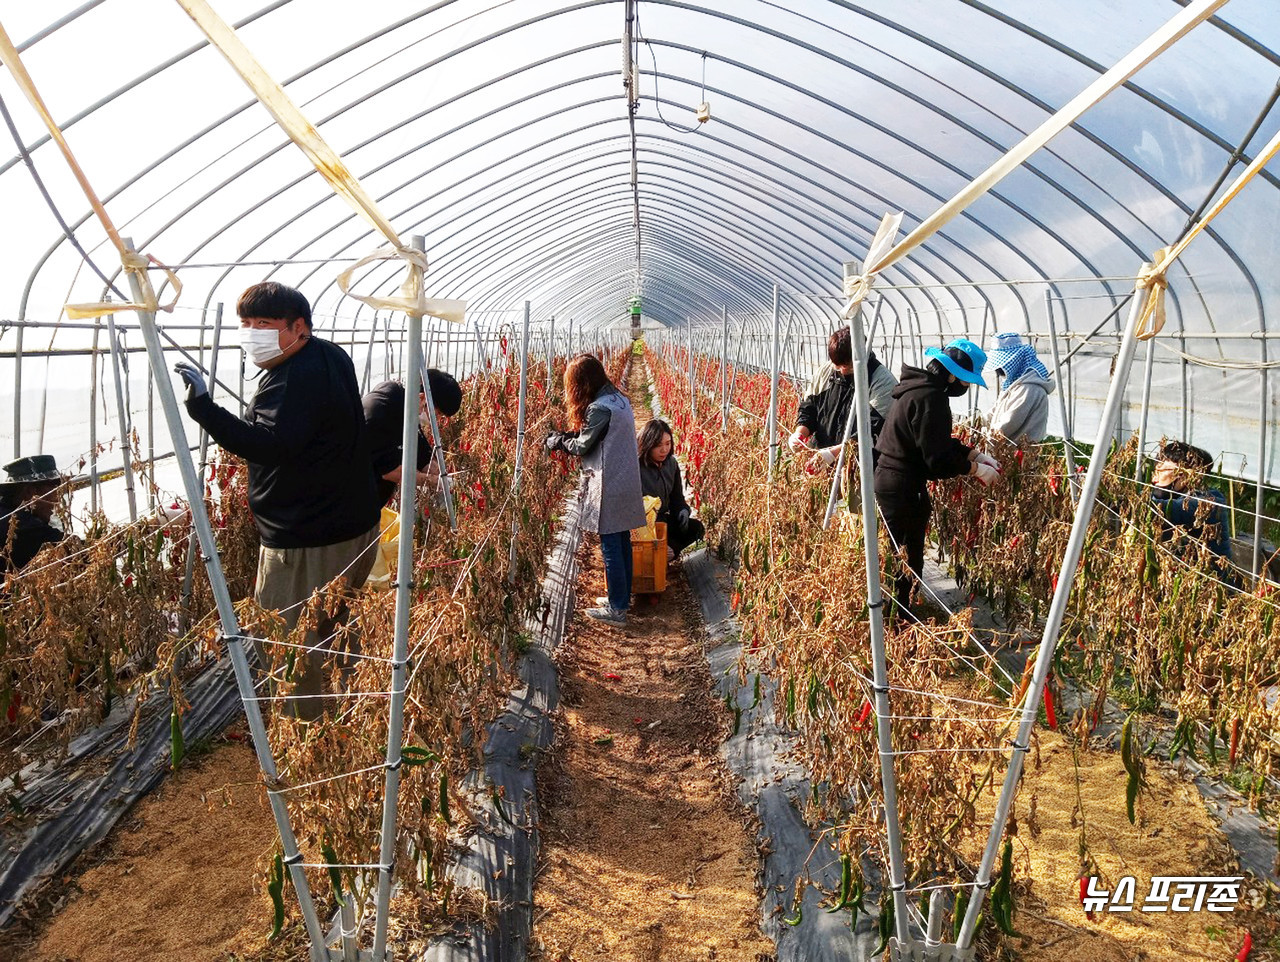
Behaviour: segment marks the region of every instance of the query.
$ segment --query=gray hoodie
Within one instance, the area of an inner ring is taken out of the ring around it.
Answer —
[[[1004,388],[990,414],[991,426],[1013,441],[1020,441],[1024,436],[1032,443],[1042,442],[1047,434],[1049,407],[1048,395],[1054,390],[1053,380],[1039,376],[1034,372],[1027,372],[1014,383]]]

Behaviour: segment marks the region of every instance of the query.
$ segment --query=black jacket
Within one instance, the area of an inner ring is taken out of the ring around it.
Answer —
[[[898,387],[893,390],[895,401],[875,446],[878,457],[876,468],[877,488],[883,477],[895,486],[903,483],[923,485],[924,481],[955,477],[969,473],[971,448],[952,436],[952,417],[949,398],[946,392],[946,376],[934,375],[923,369],[903,365]]]
[[[363,413],[378,493],[379,504],[386,504],[398,488],[397,484],[382,477],[402,464],[404,388],[400,382],[388,381],[375,386],[362,400]],[[417,470],[424,470],[430,463],[434,447],[419,426],[417,449]]]
[[[352,539],[374,528],[380,512],[355,370],[350,357],[337,345],[313,336],[300,350],[281,365],[265,372],[243,420],[203,395],[187,402],[188,413],[220,446],[248,461],[249,500],[264,546],[276,548],[320,547]]]
[[[0,500],[0,572],[24,568],[45,545],[62,541],[65,536],[63,531],[42,520],[26,508],[18,507],[9,502]],[[11,532],[13,538],[12,549],[8,551]]]
[[[855,399],[855,381],[853,375],[841,375],[833,369],[824,386],[819,391],[805,396],[800,402],[797,413],[797,427],[809,428],[814,448],[828,448],[842,443],[849,411]],[[872,437],[877,438],[886,420],[873,406],[870,410]],[[868,358],[867,370],[869,379],[881,365],[873,353]],[[857,425],[855,420],[850,437],[857,438]]]
[[[654,466],[642,459],[640,465],[642,495],[659,498],[662,503],[655,520],[670,524],[688,506],[684,495],[682,478],[679,464],[672,453],[661,464]]]

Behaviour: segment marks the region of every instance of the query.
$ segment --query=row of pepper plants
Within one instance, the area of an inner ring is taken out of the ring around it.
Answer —
[[[670,347],[647,355],[655,390],[676,432],[676,449],[697,495],[709,542],[734,565],[733,602],[743,641],[741,679],[759,691],[761,675],[772,680],[779,721],[796,734],[814,789],[807,803],[812,820],[834,824],[843,865],[840,891],[832,893],[832,911],[875,912],[883,936],[891,933],[891,900],[882,896],[878,907],[863,898],[887,872],[883,846],[883,808],[870,680],[872,673],[861,521],[844,513],[823,531],[831,475],[811,475],[782,445],[773,481],[768,480],[766,420],[770,376],[756,372],[735,372],[734,399],[751,399],[721,424],[721,381],[711,374],[696,380],[706,387],[692,409],[686,354]],[[988,827],[978,818],[978,799],[998,779],[997,750],[1009,730],[1008,681],[971,649],[969,612],[962,611],[942,626],[899,623],[886,634],[894,714],[892,733],[909,885],[973,875],[964,852]],[[779,426],[784,437],[793,424],[798,398],[791,384],[781,383]],[[880,551],[886,582],[894,576],[898,562],[882,534]],[[997,916],[1012,925],[1007,867]],[[736,726],[748,705],[729,705]],[[808,880],[797,878],[796,905]]]
[[[451,836],[468,825],[467,802],[458,789],[466,772],[478,764],[483,732],[513,684],[516,656],[527,642],[525,619],[537,615],[540,577],[572,469],[566,460],[541,457],[541,439],[550,423],[563,420],[563,358],[530,360],[526,396],[526,439],[519,494],[514,493],[519,363],[505,343],[497,360],[465,381],[462,410],[441,425],[458,521],[453,532],[439,498],[424,504],[415,539],[410,680],[406,702],[397,866],[400,907],[412,925],[449,911],[450,887],[441,882]],[[182,756],[183,682],[224,654],[213,598],[200,564],[184,609],[182,587],[191,527],[189,514],[170,519],[150,517],[122,526],[94,517],[84,538],[48,548],[22,572],[8,576],[0,600],[0,773],[12,819],[40,817],[21,808],[22,766],[63,752],[71,736],[100,721],[120,698],[135,700],[135,726],[145,700],[165,691],[173,698],[174,767]],[[367,589],[351,599],[332,587],[315,594],[293,630],[251,600],[258,546],[242,462],[220,452],[208,473],[206,502],[243,632],[266,640],[267,670],[289,682],[308,629],[337,616],[347,619],[332,647],[365,657],[332,656],[325,667],[325,690],[333,694],[334,709],[310,725],[293,718],[284,700],[262,701],[280,779],[306,862],[339,866],[377,863],[384,770],[347,774],[379,765],[385,753],[395,592]],[[312,890],[368,904],[377,873],[363,868],[315,871]],[[277,929],[300,941],[301,928],[283,896],[283,871],[277,855],[256,866],[276,907]],[[611,351],[604,358],[612,377],[621,379],[630,351]]]
[[[442,502],[434,498],[416,529],[409,637],[410,661],[405,709],[395,874],[398,890],[391,917],[402,938],[426,931],[446,916],[478,912],[481,901],[474,892],[456,892],[444,873],[454,845],[470,825],[470,799],[460,791],[465,774],[482,766],[483,731],[501,709],[516,680],[517,658],[528,644],[527,623],[542,618],[540,584],[561,504],[572,483],[572,465],[564,459],[543,457],[541,440],[563,417],[563,358],[530,360],[526,398],[526,430],[519,493],[514,492],[520,366],[505,348],[492,371],[467,379],[462,410],[442,428],[457,510],[457,530],[451,532]],[[310,724],[293,719],[286,702],[269,702],[269,731],[292,819],[306,861],[336,866],[311,872],[313,892],[329,892],[334,903],[354,897],[358,918],[370,907],[377,870],[339,867],[376,864],[381,818],[395,604],[393,591],[364,591],[353,602],[318,592],[292,632],[285,632],[279,617],[247,600],[240,605],[245,630],[283,644],[266,645],[275,677],[289,677],[291,659],[307,630],[347,609],[349,619],[334,648],[347,651],[357,637],[362,659],[331,658],[325,690],[337,694],[335,709]],[[281,896],[283,872],[278,859],[263,868],[278,920],[287,915]],[[630,352],[618,350],[604,357],[611,378],[621,379]],[[514,818],[512,806],[494,787],[488,791],[502,818]],[[287,937],[301,940],[300,926],[293,925]]]
[[[1148,714],[1175,714],[1169,758],[1185,754],[1215,767],[1256,803],[1264,796],[1277,742],[1276,598],[1268,581],[1251,583],[1198,543],[1165,527],[1144,483],[1135,483],[1136,439],[1112,447],[1055,660],[1050,691],[1067,682],[1085,693],[1085,707],[1064,722],[1065,736],[1084,749],[1109,697],[1131,709],[1122,746],[1130,821],[1137,821],[1145,758],[1157,743]],[[813,479],[784,456],[772,486],[766,482],[762,421],[748,417],[729,418],[722,434],[716,392],[700,391],[698,417],[687,422],[694,453],[690,477],[700,492],[711,538],[738,558],[735,600],[752,664],[766,666],[783,692],[780,711],[801,733],[815,782],[846,806],[878,791],[867,687],[865,588],[858,531],[833,538],[820,530],[830,477]],[[936,737],[952,754],[896,757],[909,871],[916,882],[933,875],[972,876],[960,853],[975,824],[976,788],[987,790],[1004,767],[965,753],[998,747],[1006,727],[952,705],[947,723],[932,722],[938,699],[919,696],[925,692],[1019,706],[1033,666],[1018,681],[1000,677],[969,642],[965,611],[940,628],[897,623],[887,634],[896,748]],[[1035,637],[1052,596],[1073,517],[1072,478],[1059,444],[1014,445],[978,421],[960,429],[967,440],[992,453],[1002,464],[1002,481],[988,490],[964,477],[932,484],[931,538],[946,556],[959,583],[1001,611],[1014,634]],[[686,354],[670,348],[649,360],[666,409],[690,412]],[[836,805],[819,812],[845,827],[845,856],[875,848],[876,826]],[[1083,824],[1080,845],[1082,876],[1095,870]],[[839,672],[850,657],[859,665],[853,686]],[[896,562],[881,534],[886,583]],[[1059,726],[1052,693],[1045,701],[1045,722]],[[1011,900],[991,914],[1011,924]],[[700,379],[720,392],[719,380]]]

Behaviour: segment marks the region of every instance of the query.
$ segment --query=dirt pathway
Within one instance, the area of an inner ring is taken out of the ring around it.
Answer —
[[[254,869],[272,850],[276,836],[254,755],[237,729],[229,735],[216,738],[217,750],[185,768],[138,804],[134,813],[112,832],[105,844],[81,859],[35,912],[43,920],[12,925],[0,938],[0,958],[37,962],[113,962],[124,957],[134,962],[209,962],[253,955],[264,949],[271,924],[270,909]]]
[[[722,709],[710,696],[711,682],[702,651],[697,610],[677,569],[655,606],[641,598],[623,630],[601,626],[581,616],[605,587],[595,539],[583,548],[577,619],[557,659],[563,692],[555,752],[541,764],[542,855],[535,901],[534,957],[553,962],[594,959],[645,962],[713,959],[746,962],[773,958],[773,946],[758,930],[757,856],[742,816],[734,810],[718,758]],[[640,424],[645,420],[643,369],[633,374],[630,393]]]

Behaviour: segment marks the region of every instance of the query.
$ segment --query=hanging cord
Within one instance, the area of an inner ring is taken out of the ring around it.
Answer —
[[[655,107],[659,121],[672,130],[683,133],[697,133],[703,125],[696,123],[690,127],[685,127],[667,120],[662,113],[658,87],[658,66],[656,60],[656,54],[652,43],[644,36],[640,25],[639,12],[639,3],[636,2],[635,17],[637,42],[643,42],[649,52],[653,66]],[[707,54],[704,50],[702,57],[703,65],[702,96],[705,101],[705,65]]]
[[[97,265],[83,247],[53,201],[22,139],[2,98],[0,98],[0,111],[21,158],[28,169],[36,186],[67,240],[105,285],[123,302],[129,301]]]

